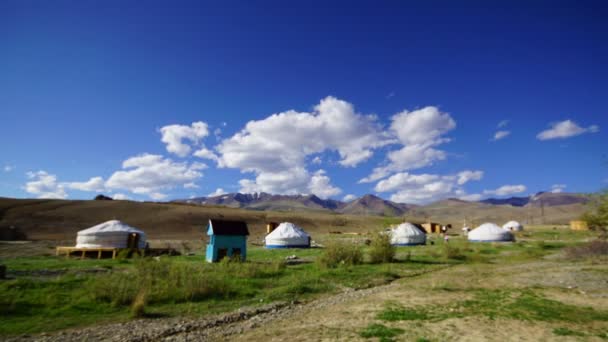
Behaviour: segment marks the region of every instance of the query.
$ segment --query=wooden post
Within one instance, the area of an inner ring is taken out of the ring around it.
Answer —
[[[102,250],[100,248],[98,251],[98,259],[101,259]]]
[[[83,249],[82,251],[81,260],[85,258],[85,253],[87,252]]]

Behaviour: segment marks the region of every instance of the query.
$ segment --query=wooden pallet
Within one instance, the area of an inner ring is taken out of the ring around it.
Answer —
[[[116,258],[120,248],[106,247],[93,248],[89,248],[69,247],[61,246],[56,248],[56,254],[57,256],[65,254],[68,259],[72,253],[79,252],[81,253],[80,258],[83,259],[85,258],[87,252],[93,252],[93,253],[97,252],[97,259],[101,259],[102,253],[105,252],[112,252],[112,259]]]

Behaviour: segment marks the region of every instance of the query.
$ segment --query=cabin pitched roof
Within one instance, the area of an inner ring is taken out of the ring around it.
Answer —
[[[214,219],[209,221],[208,235],[249,235],[249,234],[246,222],[242,221],[238,221],[218,220]]]

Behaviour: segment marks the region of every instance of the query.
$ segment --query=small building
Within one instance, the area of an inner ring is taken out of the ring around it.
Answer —
[[[502,226],[502,228],[510,231],[514,231],[516,232],[524,230],[524,229],[523,225],[516,221],[513,221],[513,220],[506,223]]]
[[[266,248],[310,248],[311,242],[311,238],[309,234],[304,231],[301,227],[289,222],[283,222],[269,234],[265,238],[265,244]]]
[[[574,221],[570,221],[570,226],[571,230],[589,230],[589,227],[587,222],[582,220],[572,220]]]
[[[442,232],[441,227],[442,229],[442,225],[438,223],[431,222],[427,222],[422,224],[421,225],[427,233],[440,233]]]
[[[414,224],[407,222],[405,222],[390,230],[391,240],[391,245],[396,246],[403,246],[424,245],[426,242],[426,233],[422,229],[422,228]]]
[[[58,246],[56,249],[56,255],[64,254],[68,257],[73,253],[80,253],[81,258],[85,258],[87,253],[95,255],[99,258],[102,258],[104,254],[111,254],[112,258],[115,258],[118,252],[125,249],[141,254],[147,248],[146,235],[143,231],[128,225],[118,220],[110,220],[78,232],[76,240],[76,246],[72,247]]]
[[[468,241],[475,242],[510,242],[515,240],[513,235],[510,231],[503,228],[493,223],[485,223],[469,232],[467,236]]]
[[[207,262],[216,262],[226,257],[234,258],[239,256],[242,262],[246,260],[246,249],[247,237],[249,234],[246,222],[240,221],[209,220],[207,234],[210,238],[206,251],[206,258]]]

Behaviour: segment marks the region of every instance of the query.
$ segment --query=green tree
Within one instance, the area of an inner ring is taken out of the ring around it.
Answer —
[[[604,191],[596,197],[591,201],[590,208],[581,218],[586,221],[591,229],[601,230],[605,233],[608,226],[608,191]]]

